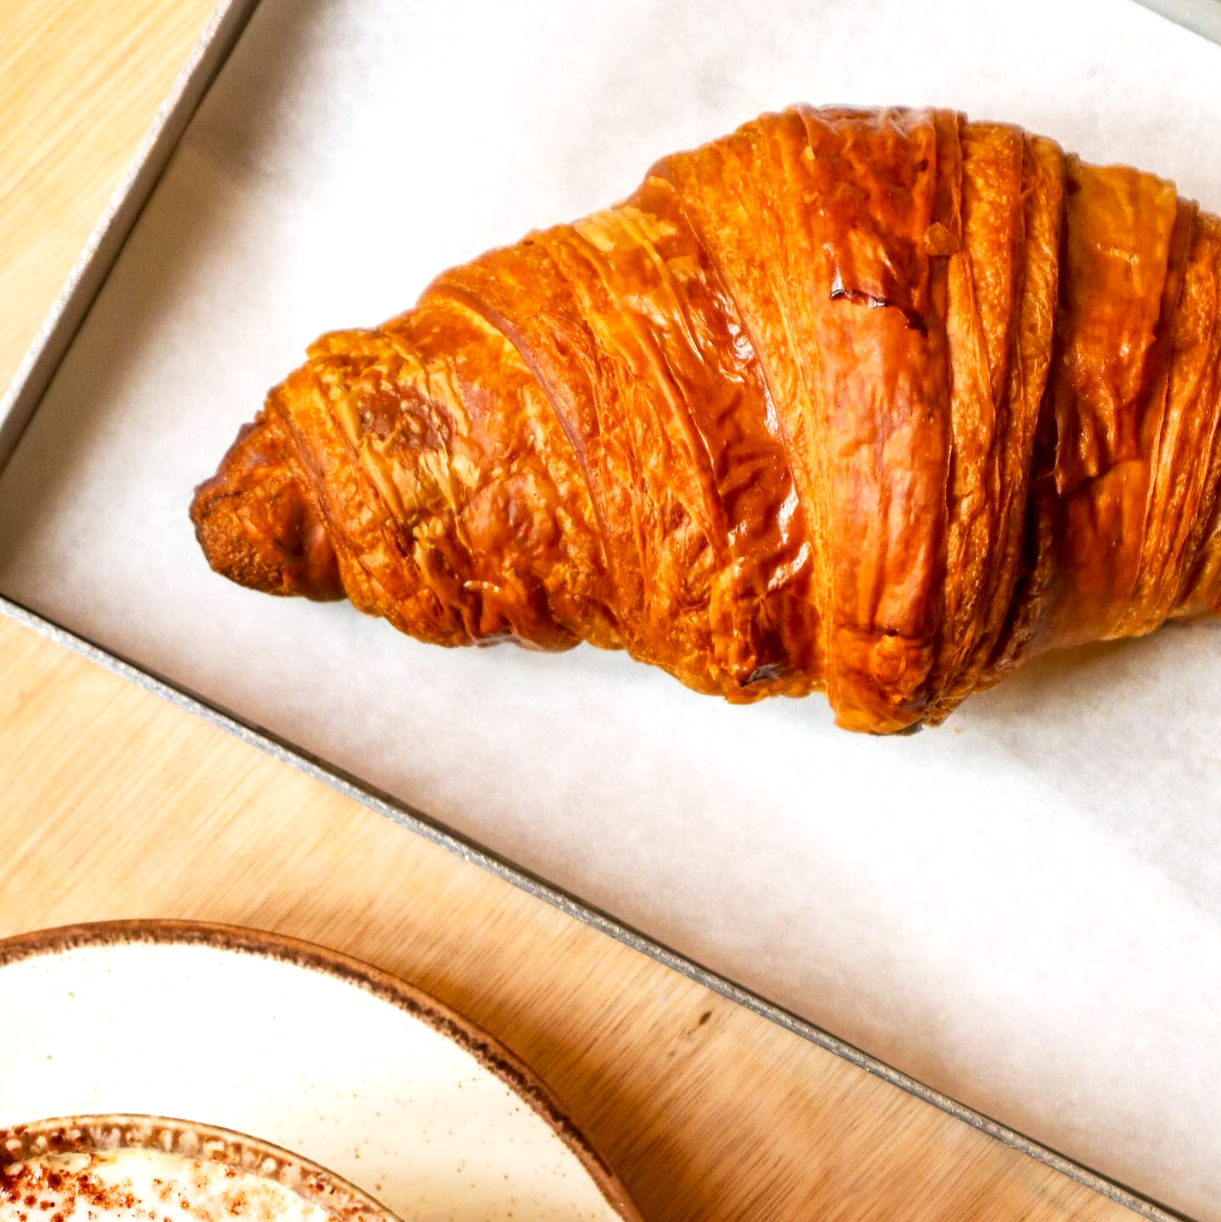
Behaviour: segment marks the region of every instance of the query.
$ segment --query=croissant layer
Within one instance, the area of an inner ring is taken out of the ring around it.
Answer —
[[[418,639],[448,646],[505,639],[551,651],[589,642],[662,667],[692,688],[738,702],[824,690],[842,727],[887,733],[940,722],[964,699],[1046,649],[1149,632],[1171,617],[1216,613],[1220,605],[1221,223],[1149,173],[1085,164],[1045,138],[942,110],[793,109],[753,120],[725,139],[658,161],[635,194],[616,207],[529,236],[439,276],[412,309],[377,328],[324,335],[239,436],[216,476],[199,487],[190,511],[209,564],[237,582],[273,593],[347,599]]]

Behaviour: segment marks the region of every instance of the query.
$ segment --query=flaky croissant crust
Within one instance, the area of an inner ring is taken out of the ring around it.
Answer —
[[[196,495],[191,513],[210,564],[238,582],[275,593],[344,598],[423,641],[454,645],[503,639],[553,651],[587,641],[662,667],[691,687],[739,702],[825,690],[841,726],[883,733],[941,721],[963,699],[1047,648],[1149,632],[1168,618],[1216,611],[1221,603],[1221,527],[1218,520],[1221,225],[1158,178],[1123,167],[1091,167],[1038,135],[940,110],[795,109],[760,117],[724,139],[659,161],[628,201],[575,223],[545,230],[439,276],[410,311],[373,330],[342,331],[320,338]]]

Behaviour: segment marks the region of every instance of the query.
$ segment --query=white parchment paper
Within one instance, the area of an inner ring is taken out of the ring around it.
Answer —
[[[1221,49],[1124,0],[1031,0],[1005,5],[899,0],[746,4],[712,0],[436,4],[403,0],[265,0],[194,123],[0,484],[0,590],[304,746],[953,1096],[1199,1219],[1221,1220],[1221,630],[1176,627],[1139,642],[1046,659],[965,708],[945,729],[891,742],[838,733],[821,698],[736,709],[697,695],[619,655],[430,650],[343,606],[268,599],[214,578],[197,550],[185,511],[193,488],[319,331],[375,322],[409,305],[434,272],[538,226],[575,217],[629,193],[654,159],[793,101],[940,104],[1026,125],[1095,160],[1139,163],[1221,212]]]

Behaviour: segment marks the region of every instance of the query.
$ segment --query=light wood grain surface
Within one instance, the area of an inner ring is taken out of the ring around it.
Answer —
[[[55,924],[122,917],[180,917],[230,922],[286,932],[358,955],[430,991],[495,1034],[541,1073],[615,1165],[648,1218],[661,1222],[700,1219],[1121,1220],[1135,1215],[1047,1167],[666,969],[36,634],[0,618],[0,936]],[[0,383],[7,382],[208,13],[210,0],[0,1]]]

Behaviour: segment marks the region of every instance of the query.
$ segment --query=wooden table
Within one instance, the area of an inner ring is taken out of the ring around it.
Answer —
[[[0,936],[54,924],[134,916],[209,919],[281,931],[356,954],[430,991],[501,1038],[547,1079],[617,1168],[649,1219],[808,1219],[1125,1219],[1133,1214],[1019,1152],[693,983],[25,628],[0,617]],[[0,385],[10,376],[209,11],[211,0],[0,0]]]

